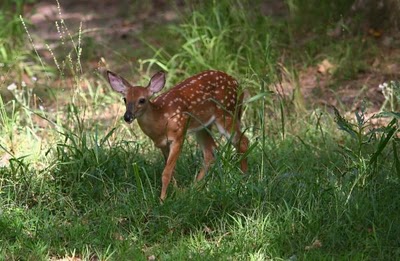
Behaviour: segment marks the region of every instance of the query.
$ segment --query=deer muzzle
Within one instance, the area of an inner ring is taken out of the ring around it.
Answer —
[[[125,122],[130,123],[132,123],[133,122],[135,118],[133,114],[131,112],[127,112],[124,114],[124,118]]]

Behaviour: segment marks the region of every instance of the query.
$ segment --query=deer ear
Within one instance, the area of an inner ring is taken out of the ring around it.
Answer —
[[[154,74],[149,83],[149,85],[148,87],[152,95],[153,94],[159,92],[164,87],[165,83],[165,73],[161,71]]]
[[[107,71],[107,74],[108,80],[110,84],[114,91],[118,92],[122,94],[126,94],[127,88],[127,86],[129,86],[128,82],[125,79],[110,71]]]

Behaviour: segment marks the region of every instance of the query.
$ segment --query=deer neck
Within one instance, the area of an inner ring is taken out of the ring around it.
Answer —
[[[138,123],[143,132],[152,139],[154,143],[155,143],[157,147],[158,145],[164,137],[163,133],[165,132],[165,121],[162,116],[160,116],[159,108],[156,106],[151,102],[149,102],[148,107],[144,113],[142,115],[137,118]]]

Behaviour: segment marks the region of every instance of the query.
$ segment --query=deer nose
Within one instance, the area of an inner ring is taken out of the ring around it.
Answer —
[[[134,120],[134,117],[132,113],[127,112],[124,114],[124,118],[125,122],[130,123]]]

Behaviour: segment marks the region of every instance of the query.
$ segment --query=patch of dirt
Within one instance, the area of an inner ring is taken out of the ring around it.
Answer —
[[[135,36],[138,32],[143,32],[148,24],[158,24],[175,23],[178,18],[175,7],[170,5],[167,0],[155,0],[139,4],[129,4],[129,1],[100,0],[77,0],[61,1],[59,6],[55,0],[46,0],[30,5],[26,5],[25,17],[32,22],[33,29],[29,28],[34,38],[35,44],[41,54],[51,62],[52,55],[48,50],[46,43],[52,48],[56,48],[61,44],[60,37],[60,22],[61,18],[68,26],[70,34],[74,34],[81,30],[83,36],[89,36],[96,42],[94,53],[86,62],[84,66],[90,70],[97,70],[101,57],[105,57],[105,63],[112,61],[120,49],[127,48],[134,50],[140,49],[143,45]],[[321,70],[320,66],[310,67],[300,70],[297,82],[283,74],[282,90],[286,94],[291,96],[296,85],[300,87],[301,92],[307,103],[318,106],[323,105],[344,106],[353,110],[358,109],[363,98],[370,102],[370,110],[375,112],[379,110],[384,98],[378,87],[383,82],[400,78],[400,33],[388,35],[383,34],[375,39],[379,42],[380,54],[376,57],[371,57],[371,63],[366,71],[357,75],[354,79],[343,81],[339,84],[334,83],[330,68]],[[283,17],[287,15],[287,9],[283,2],[269,0],[263,2],[261,10],[264,14],[277,17]],[[130,68],[119,65],[118,71],[123,73]],[[183,1],[176,1],[176,7],[185,8]],[[96,47],[100,45],[105,47],[100,50]],[[83,26],[79,30],[81,22]],[[113,111],[109,116],[114,115]],[[129,6],[129,11],[125,9]],[[58,25],[54,24],[58,20]],[[329,63],[324,65],[329,67]],[[148,57],[139,57],[143,59]]]
[[[332,71],[326,69],[328,66],[326,60],[322,61],[318,66],[304,68],[299,72],[298,81],[292,79],[283,73],[283,80],[280,86],[284,95],[293,96],[294,90],[298,85],[302,95],[308,104],[328,106],[342,107],[347,108],[353,112],[359,109],[362,102],[366,100],[368,107],[368,111],[375,113],[379,111],[385,99],[381,91],[378,86],[384,82],[400,79],[400,48],[389,48],[381,46],[380,51],[380,55],[374,58],[367,71],[358,74],[353,79],[340,81],[340,84],[336,84],[331,73],[335,70],[333,65]]]
[[[137,55],[138,50],[144,49],[144,45],[139,38],[138,35],[150,27],[159,24],[176,23],[178,16],[175,7],[182,5],[181,1],[177,1],[174,6],[169,5],[167,0],[138,1],[134,3],[129,0],[117,1],[111,0],[44,0],[29,4],[25,4],[23,17],[26,22],[29,33],[33,40],[35,49],[46,64],[55,66],[54,58],[58,59],[58,63],[61,68],[63,61],[67,60],[67,55],[72,53],[73,64],[77,63],[74,56],[72,38],[76,46],[81,41],[83,50],[81,59],[83,71],[88,81],[80,81],[73,77],[68,75],[68,69],[64,69],[66,75],[61,79],[56,79],[51,82],[43,75],[38,75],[35,89],[39,86],[46,86],[51,85],[52,91],[58,98],[58,105],[69,102],[71,94],[77,89],[87,92],[89,84],[99,84],[97,73],[102,74],[106,68],[112,68],[122,74],[128,75],[131,71],[131,63],[135,63],[138,58],[144,59],[148,58]],[[92,116],[102,122],[109,122],[121,116],[122,103],[116,102],[115,106],[110,106],[102,112]],[[40,105],[47,111],[51,112],[56,106],[53,98],[45,93],[40,99]],[[38,117],[34,117],[35,122],[40,126],[46,127],[49,123]],[[33,82],[25,74],[23,78],[28,86],[33,86]]]
[[[143,44],[136,36],[144,31],[148,27],[155,24],[163,24],[176,22],[178,16],[173,6],[168,5],[166,0],[159,0],[147,1],[143,3],[132,3],[127,0],[118,1],[112,0],[70,0],[66,1],[48,0],[43,0],[34,4],[26,5],[24,18],[32,23],[29,29],[36,47],[40,54],[47,61],[52,62],[53,54],[49,50],[48,45],[53,51],[65,45],[71,45],[71,38],[73,38],[76,44],[79,40],[86,44],[84,52],[91,52],[85,60],[85,62],[89,69],[97,67],[102,56],[106,61],[116,59],[112,56],[125,55],[119,50],[124,49],[136,50],[143,48]],[[96,50],[86,50],[92,48]]]

